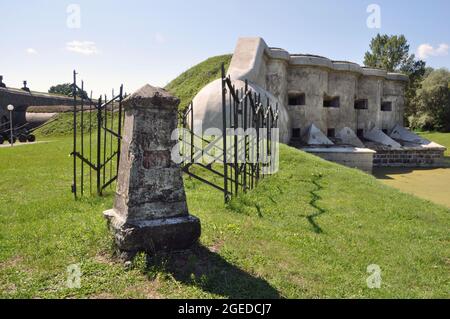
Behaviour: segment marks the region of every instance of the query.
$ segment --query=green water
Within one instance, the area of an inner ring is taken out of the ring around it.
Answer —
[[[373,173],[380,181],[388,185],[396,188],[404,192],[409,193],[430,201],[446,206],[450,208],[450,168],[427,169],[407,168],[376,168]]]

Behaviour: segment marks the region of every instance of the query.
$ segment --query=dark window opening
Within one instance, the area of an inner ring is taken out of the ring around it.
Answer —
[[[340,107],[340,97],[331,97],[325,96],[323,102],[323,107],[338,108]]]
[[[381,111],[392,111],[392,102],[382,102],[381,105]]]
[[[303,94],[295,94],[289,95],[288,102],[288,103],[290,106],[305,105],[306,103],[305,94],[301,93]]]
[[[357,109],[368,109],[368,100],[366,99],[357,99],[359,100],[355,100],[354,104],[354,108]]]
[[[296,139],[300,138],[301,134],[301,129],[299,128],[295,128],[293,129],[292,130],[292,138],[298,138]]]
[[[333,128],[329,128],[327,131],[327,137],[332,138],[336,137],[335,136],[335,129]]]
[[[364,129],[357,129],[357,137],[359,138],[363,138],[364,136]]]

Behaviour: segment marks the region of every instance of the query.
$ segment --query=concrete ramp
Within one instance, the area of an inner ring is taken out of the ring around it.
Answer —
[[[387,135],[381,130],[375,127],[369,131],[364,133],[364,138],[371,141],[393,148],[401,148],[401,144],[400,144]]]
[[[302,138],[304,142],[308,145],[334,145],[334,143],[330,140],[322,133],[320,129],[319,129],[313,124],[311,124],[305,133]]]
[[[345,144],[361,148],[365,147],[364,146],[364,145],[354,132],[353,130],[348,127],[345,127],[339,131],[336,135],[336,137],[340,140],[342,144]]]
[[[390,135],[391,138],[398,140],[414,143],[424,145],[430,144],[430,141],[419,136],[410,131],[403,127],[397,124],[392,131]]]

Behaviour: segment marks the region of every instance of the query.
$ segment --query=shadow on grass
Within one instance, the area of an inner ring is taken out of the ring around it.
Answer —
[[[317,188],[311,191],[310,192],[310,193],[312,197],[310,203],[309,201],[310,206],[311,206],[316,209],[316,213],[306,216],[307,219],[313,228],[313,231],[318,234],[324,233],[323,232],[323,230],[316,221],[315,218],[316,218],[326,213],[326,210],[322,208],[318,205],[318,201],[322,199],[320,195],[316,193],[319,192],[324,189],[320,182],[323,177],[321,174],[317,174],[319,175],[314,176],[314,179],[310,182]]]
[[[231,264],[218,254],[201,245],[196,245],[187,251],[151,257],[147,258],[147,271],[151,272],[151,268],[157,268],[172,275],[176,280],[185,284],[195,286],[209,293],[219,295],[226,298],[243,299],[247,298],[252,299],[267,299],[282,298],[277,290],[263,279],[254,276]]]

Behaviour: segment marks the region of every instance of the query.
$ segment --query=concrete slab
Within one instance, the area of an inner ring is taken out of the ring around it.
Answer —
[[[425,144],[425,145],[430,143],[430,141],[421,137],[417,135],[405,128],[397,124],[392,130],[390,134],[390,137],[394,139],[419,144]]]
[[[391,148],[401,148],[401,144],[397,142],[387,135],[381,130],[375,127],[371,129],[371,130],[364,133],[364,138],[371,141],[387,146]]]
[[[364,145],[354,132],[353,130],[348,127],[345,127],[339,131],[336,135],[336,137],[340,140],[342,144],[346,144],[351,145],[357,147],[364,148]]]
[[[347,147],[334,146],[330,147],[306,147],[301,149],[306,152],[317,156],[325,160],[333,162],[352,168],[356,168],[366,172],[371,172],[373,167],[373,159],[376,152],[370,149],[365,148]]]
[[[333,146],[331,147],[305,147],[301,149],[305,151],[305,152],[316,153],[361,153],[374,154],[377,152],[373,150],[368,148],[348,147],[337,146]]]
[[[308,128],[304,134],[302,138],[304,143],[308,145],[334,145],[334,143],[325,136],[325,134],[313,124],[311,124]]]

